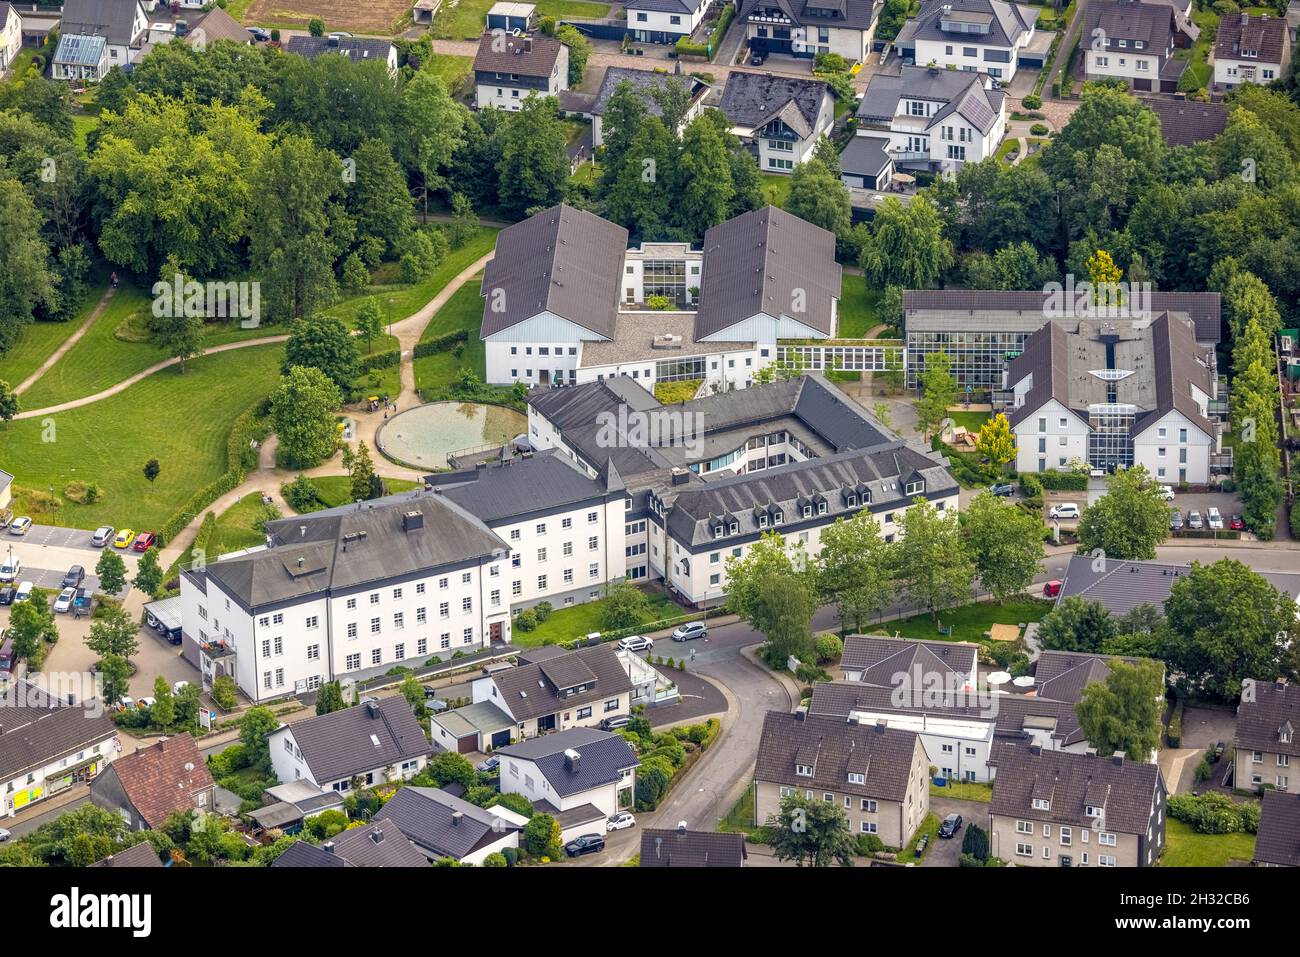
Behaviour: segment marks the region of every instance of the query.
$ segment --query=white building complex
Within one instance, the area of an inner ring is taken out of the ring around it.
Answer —
[[[1001,82],[1010,82],[1021,65],[1031,68],[1041,67],[1051,35],[1042,43],[1035,29],[1038,12],[1036,7],[995,0],[924,0],[918,14],[903,25],[895,42],[903,57],[922,67],[931,65],[961,71],[985,73]]]
[[[538,385],[582,384],[625,374],[649,390],[656,382],[696,380],[718,389],[747,387],[758,370],[777,360],[777,339],[818,340],[836,337],[842,268],[834,261],[834,235],[772,206],[745,213],[706,231],[702,250],[683,243],[650,243],[628,250],[628,230],[591,213],[560,205],[500,231],[494,257],[485,269],[482,290],[485,301],[481,335],[485,343],[487,382]]]

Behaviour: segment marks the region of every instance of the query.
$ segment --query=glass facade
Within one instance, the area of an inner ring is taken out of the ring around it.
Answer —
[[[701,380],[706,378],[707,357],[703,356],[658,360],[656,364],[655,372],[656,382],[692,380]]]
[[[1024,344],[1032,331],[1008,332],[912,331],[907,332],[907,387],[917,389],[919,377],[925,368],[926,357],[942,350],[952,361],[952,372],[960,389],[964,391],[968,385],[975,391],[1002,389],[1003,373],[1009,361],[1023,351]]]
[[[1088,452],[1090,465],[1099,468],[1125,468],[1133,465],[1133,451],[1131,432],[1137,410],[1135,406],[1123,404],[1098,404],[1089,407],[1089,424],[1091,430],[1088,439]]]
[[[647,300],[652,296],[663,296],[673,301],[679,308],[687,304],[687,269],[685,260],[646,260],[643,264],[643,294]]]

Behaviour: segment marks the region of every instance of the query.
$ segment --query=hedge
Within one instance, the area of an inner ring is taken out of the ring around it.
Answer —
[[[1046,471],[1035,474],[1042,488],[1057,491],[1086,491],[1088,484],[1088,474],[1081,472],[1070,472]]]
[[[679,56],[694,56],[708,59],[709,51],[706,45],[691,42],[687,37],[681,37],[675,45],[675,50]]]
[[[721,41],[734,17],[737,6],[733,3],[728,3],[722,9],[717,22],[709,38],[709,51],[715,51],[719,48]]]
[[[417,343],[412,352],[413,358],[419,358],[448,351],[468,341],[468,330],[461,329],[433,339]]]
[[[1167,744],[1171,748],[1180,748],[1181,744],[1184,704],[1181,699],[1174,705],[1166,733]]]
[[[400,360],[400,350],[386,350],[359,357],[357,361],[357,369],[362,372],[380,368],[386,368],[398,365]]]

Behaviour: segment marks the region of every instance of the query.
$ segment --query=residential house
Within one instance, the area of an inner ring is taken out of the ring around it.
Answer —
[[[515,737],[515,719],[490,701],[479,701],[460,708],[447,710],[430,716],[432,740],[443,749],[459,753],[487,752],[510,743]]]
[[[822,81],[798,78],[770,73],[756,73],[733,69],[728,76],[718,108],[726,115],[734,133],[754,149],[761,172],[788,173],[811,156],[819,139],[830,134],[834,120],[834,97],[828,84]]]
[[[917,388],[928,356],[942,350],[951,361],[951,370],[961,389],[970,386],[974,393],[1001,392],[1008,364],[1025,349],[1026,339],[1049,322],[1061,323],[1073,332],[1080,320],[1105,316],[1079,302],[1093,297],[1071,283],[1042,290],[1014,291],[948,289],[940,290],[908,290],[903,293],[904,325],[906,341],[906,381],[909,388]],[[1221,301],[1218,292],[1151,292],[1143,293],[1139,307],[1153,318],[1166,311],[1193,324],[1196,346],[1209,350],[1219,342],[1221,333]],[[1010,398],[997,395],[1005,405]]]
[[[630,714],[632,685],[612,644],[602,644],[573,651],[543,656],[529,663],[525,652],[519,666],[471,681],[471,694],[475,703],[487,703],[499,709],[512,719],[517,730],[512,736],[517,740],[575,728],[593,728],[606,719]],[[500,755],[502,738],[497,736],[491,742]]]
[[[0,76],[7,72],[21,50],[22,40],[21,19],[18,12],[8,0],[0,0]]]
[[[1168,2],[1132,0],[1094,0],[1085,10],[1084,35],[1099,38],[1084,50],[1084,69],[1087,80],[1122,79],[1134,90],[1171,93],[1177,90],[1179,80],[1189,61],[1173,55],[1176,49],[1190,47],[1194,39],[1194,26]]]
[[[1300,687],[1280,679],[1276,681],[1252,681],[1244,683],[1241,701],[1238,706],[1235,738],[1234,785],[1240,789],[1289,791],[1293,759],[1300,767],[1300,740],[1296,733],[1300,726]]]
[[[1208,484],[1213,460],[1222,453],[1221,423],[1210,419],[1211,404],[1219,399],[1215,350],[1198,344],[1192,322],[1164,311],[1153,317],[1079,319],[1076,325],[1050,321],[1026,339],[1021,353],[1008,365],[1005,386],[1012,394],[1008,418],[1017,443],[1016,469],[1021,472],[1064,470],[1079,462],[1107,470],[1141,465],[1160,483]]]
[[[377,699],[367,699],[357,706],[283,725],[267,737],[274,770],[278,779],[285,783],[305,779],[322,790],[350,791],[356,778],[365,786],[409,779],[419,773],[437,747],[426,740],[424,731],[405,699],[398,695]]]
[[[344,55],[356,64],[379,61],[385,63],[390,74],[396,75],[398,64],[396,48],[390,41],[376,38],[327,36],[321,37],[295,35],[288,38],[284,47],[286,53],[301,55],[311,60],[323,55]]]
[[[626,7],[627,33],[637,43],[675,44],[680,39],[690,36],[703,20],[714,0],[628,0]]]
[[[885,723],[869,726],[834,718],[807,714],[801,710],[793,714],[771,711],[765,717],[754,773],[756,823],[761,824],[779,815],[781,800],[794,794],[843,806],[852,833],[877,835],[886,847],[905,847],[929,809],[928,759],[920,738],[913,732],[889,728]]]
[[[837,54],[850,61],[865,62],[871,50],[879,15],[884,5],[876,0],[739,0],[737,16],[745,26],[745,37],[752,50],[809,58],[828,53]]]
[[[1227,120],[1227,107],[1224,103],[1200,102],[1192,100],[1145,98],[1141,102],[1160,116],[1162,136],[1167,146],[1188,146],[1212,140],[1224,130]]]
[[[63,9],[59,43],[51,62],[51,76],[55,79],[97,82],[114,66],[125,68],[141,55],[149,24],[143,3],[139,0],[66,0]]]
[[[529,819],[499,804],[486,810],[437,788],[407,786],[399,789],[374,816],[373,822],[394,824],[431,861],[449,858],[462,864],[479,865],[491,854],[519,847],[520,833]]]
[[[1269,789],[1263,793],[1260,819],[1255,842],[1254,865],[1264,867],[1300,867],[1300,794]]]
[[[1034,69],[1042,65],[1043,53],[1035,32],[1038,8],[997,0],[923,0],[919,13],[904,23],[894,43],[906,62],[909,58],[917,67],[933,66],[961,71],[986,73],[1001,82],[1010,82],[1021,65]]]
[[[969,691],[977,687],[978,646],[967,642],[920,641],[879,636],[849,635],[845,640],[840,666],[846,680],[886,688],[934,686],[936,681],[944,688]]]
[[[141,842],[90,865],[92,867],[147,868],[160,868],[164,866],[161,861],[158,854],[148,840],[142,840]]]
[[[321,846],[324,851],[342,858],[348,865],[358,867],[394,867],[405,868],[430,866],[426,855],[392,822],[375,820],[363,826],[343,831]]]
[[[476,104],[479,109],[490,107],[513,111],[519,110],[530,95],[555,96],[568,89],[568,48],[557,39],[543,35],[518,35],[496,32],[485,32],[480,38],[473,64],[476,89]]]
[[[116,759],[121,749],[117,727],[100,708],[66,703],[25,680],[15,679],[0,685],[0,817],[9,817],[35,803],[62,793],[73,786],[91,781]]]
[[[264,805],[248,813],[258,826],[264,829],[277,829],[287,834],[299,833],[307,820],[329,811],[340,811],[344,809],[344,797],[340,792],[333,790],[323,790],[305,779],[299,779],[267,788],[263,795]]]
[[[1134,664],[1155,661],[1164,675],[1164,665],[1156,659],[1053,650],[1042,650],[1034,663],[1034,676],[1033,694],[1040,698],[1075,703],[1082,700],[1086,688],[1091,684],[1106,682],[1115,663]]]
[[[95,805],[120,814],[130,830],[160,829],[173,812],[201,815],[214,812],[216,784],[191,735],[185,732],[117,759],[92,781],[90,789],[91,800]]]
[[[1283,76],[1290,64],[1292,39],[1285,19],[1264,15],[1254,16],[1244,12],[1220,17],[1213,53],[1215,87],[1231,89],[1245,83],[1266,85]]]
[[[686,243],[649,243],[629,250],[627,230],[592,213],[559,205],[501,231],[481,287],[485,302],[481,333],[485,345],[487,381],[503,384],[521,381],[530,385],[579,384],[628,375],[649,390],[659,381],[703,380],[718,390],[748,387],[757,371],[778,359],[778,339],[818,340],[836,337],[842,269],[834,260],[835,238],[831,233],[772,206],[745,213],[707,230],[700,250]],[[668,300],[669,310],[654,308],[660,298]]]
[[[680,74],[669,75],[651,70],[643,70],[620,67],[608,67],[592,103],[585,112],[592,118],[593,149],[603,146],[603,118],[611,96],[624,84],[629,84],[638,92],[648,114],[662,118],[662,111],[658,95],[667,85],[675,83],[684,85],[688,93],[688,105],[676,132],[680,133],[702,111],[704,99],[710,89],[708,84],[692,76]]]
[[[734,868],[743,867],[747,857],[745,835],[737,832],[710,832],[687,829],[684,821],[675,829],[647,828],[641,831],[639,867],[720,867]]]
[[[1074,596],[1101,603],[1115,616],[1126,615],[1139,605],[1147,604],[1162,608],[1178,578],[1190,572],[1190,565],[1160,562],[1107,560],[1099,565],[1090,555],[1072,555],[1068,564],[1057,601]],[[1292,596],[1300,596],[1300,573],[1260,571],[1261,575],[1278,589]]]
[[[228,41],[243,45],[252,45],[253,38],[250,32],[221,7],[215,7],[202,14],[188,24],[188,29],[182,37],[184,42],[192,46],[220,41]]]
[[[273,868],[324,868],[353,866],[337,854],[334,842],[329,842],[320,846],[313,845],[304,840],[299,840],[286,848],[269,866]],[[422,861],[427,864],[426,860],[421,856]]]
[[[873,76],[857,109],[858,128],[856,137],[886,141],[880,146],[897,167],[928,169],[957,169],[966,162],[978,162],[995,154],[1006,130],[1005,92],[995,88],[988,75],[940,69],[904,66],[899,75],[879,74]]]
[[[533,738],[498,750],[500,761],[500,789],[503,794],[518,793],[534,803],[535,810],[554,814],[561,825],[562,840],[566,841],[580,833],[605,833],[607,817],[632,806],[636,769],[640,762],[626,741],[620,735],[588,727],[573,727],[566,730]]]
[[[1046,750],[1038,746],[1006,743],[999,746],[990,762],[996,767],[989,821],[992,854],[1015,866],[1055,867],[1060,866],[1139,867],[1154,866],[1164,849],[1167,790],[1158,764],[1129,761],[1121,753],[1111,757]]]
[[[889,151],[890,139],[882,136],[873,136],[865,130],[850,138],[840,155],[841,181],[851,189],[883,191],[891,184],[896,173],[893,158]]]

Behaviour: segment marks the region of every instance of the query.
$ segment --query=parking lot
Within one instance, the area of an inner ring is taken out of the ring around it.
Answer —
[[[64,577],[69,569],[46,569],[29,567],[25,564],[13,585],[29,581],[36,587],[56,592],[61,590]],[[88,571],[81,585],[91,593],[98,591],[99,583],[97,577]]]
[[[6,538],[11,541],[18,541],[37,546],[50,546],[60,548],[76,548],[97,554],[101,549],[91,545],[92,530],[58,527],[33,524],[24,536],[12,536],[6,532]]]
[[[1168,503],[1170,510],[1178,509],[1183,520],[1185,529],[1190,511],[1196,510],[1200,514],[1204,529],[1208,529],[1208,512],[1211,507],[1217,507],[1222,517],[1224,530],[1228,530],[1232,516],[1242,514],[1242,505],[1237,495],[1223,492],[1182,492],[1175,490],[1174,499]],[[1106,479],[1091,479],[1087,492],[1073,491],[1045,490],[1043,496],[1045,522],[1051,523],[1050,511],[1053,506],[1069,503],[1077,504],[1083,510],[1106,493]],[[1061,529],[1075,529],[1079,522],[1074,519],[1060,519]]]

